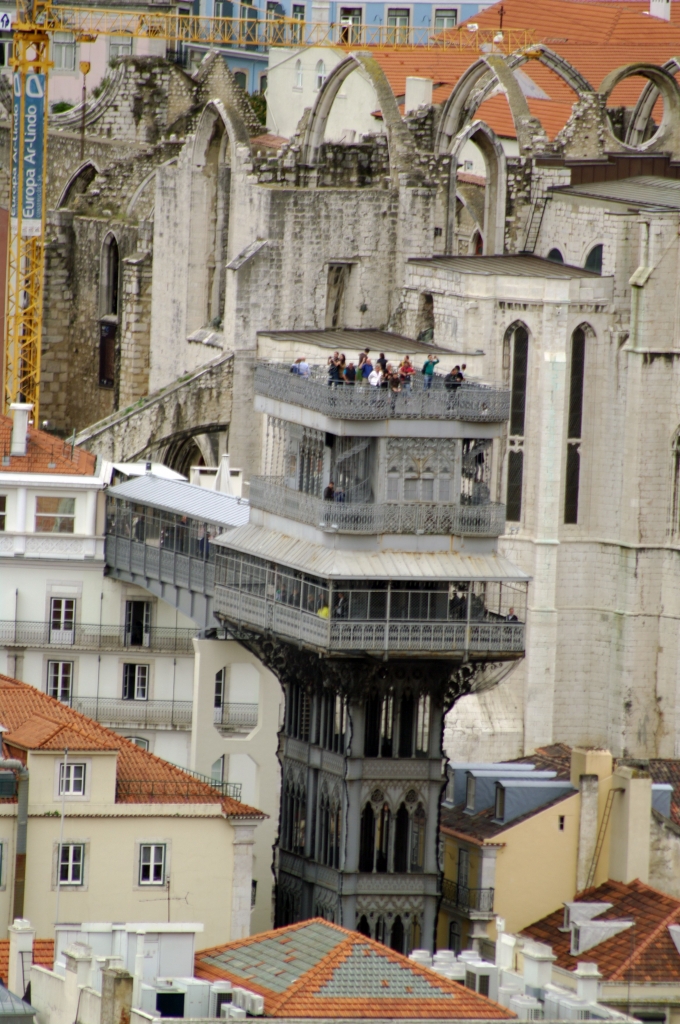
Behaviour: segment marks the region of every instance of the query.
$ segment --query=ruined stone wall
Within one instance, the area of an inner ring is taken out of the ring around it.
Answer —
[[[153,262],[150,251],[137,255],[129,256],[123,261],[121,278],[122,290],[120,337],[120,359],[118,399],[118,407],[126,407],[149,393],[151,295]]]

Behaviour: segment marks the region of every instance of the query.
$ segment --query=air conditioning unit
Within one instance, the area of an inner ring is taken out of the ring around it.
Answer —
[[[209,982],[191,977],[173,978],[174,985],[185,989],[184,1012],[184,1018],[206,1018],[209,1014],[211,987]]]
[[[515,994],[510,1001],[509,1009],[516,1014],[519,1020],[532,1021],[541,1020],[543,1017],[543,1009],[541,1003],[533,997],[523,994]]]
[[[587,1003],[575,996],[566,996],[559,999],[560,1009],[560,1018],[573,1021],[586,1020],[590,1019],[591,1014]]]
[[[234,987],[232,994],[232,1005],[245,1011],[252,1016],[262,1016],[264,1013],[264,998],[241,987]]]
[[[520,994],[521,994],[517,987],[503,985],[498,988],[498,997],[497,1001],[504,1007],[509,1008],[512,998]]]
[[[223,1004],[221,1008],[221,1020],[242,1020],[246,1018],[246,1010],[240,1007],[231,1004]]]
[[[230,982],[226,981],[213,983],[210,987],[209,1008],[208,1017],[214,1019],[222,1016],[222,1006],[232,1002],[232,986]]]

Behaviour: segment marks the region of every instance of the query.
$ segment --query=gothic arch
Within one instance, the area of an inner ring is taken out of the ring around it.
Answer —
[[[382,69],[374,58],[361,53],[349,53],[328,75],[318,93],[304,134],[302,146],[302,163],[311,167],[317,162],[319,149],[323,142],[328,119],[339,91],[346,78],[358,68],[362,68],[367,74],[376,92],[387,133],[391,169],[394,174],[407,170],[415,155],[415,148],[408,129],[402,120],[394,94]]]
[[[644,137],[647,130],[654,106],[659,96],[659,89],[649,80],[643,89],[634,109],[626,135],[625,141],[627,145],[637,148],[644,144]],[[674,76],[680,68],[680,58],[672,57],[661,68]]]
[[[68,203],[73,194],[79,194],[86,191],[90,184],[99,172],[99,168],[94,161],[87,160],[78,167],[75,172],[71,175],[63,189],[57,203],[57,209],[65,207]]]
[[[660,126],[649,141],[635,144],[619,141],[614,135],[607,117],[604,126],[611,147],[619,151],[626,150],[639,152],[671,149],[675,156],[680,150],[680,88],[671,71],[663,67],[643,62],[636,62],[615,69],[607,75],[601,84],[598,93],[605,108],[607,100],[612,92],[620,82],[631,76],[639,76],[647,79],[656,92],[662,95],[664,112]],[[638,125],[635,131],[635,137],[639,137],[639,124],[634,115],[630,126]],[[634,110],[638,111],[640,99]]]
[[[460,132],[453,141],[450,151],[451,161],[449,196],[449,204],[446,251],[451,254],[455,235],[456,189],[458,158],[465,144],[470,140],[476,144],[483,156],[487,173],[485,190],[483,235],[484,255],[502,254],[504,250],[505,217],[507,186],[507,165],[505,153],[500,141],[493,130],[482,121],[476,120]]]
[[[195,166],[204,167],[206,157],[217,122],[221,120],[226,139],[225,148],[229,147],[229,163],[234,166],[236,158],[236,148],[237,144],[246,145],[250,149],[249,133],[239,113],[226,106],[220,99],[213,99],[207,103],[202,112],[195,133],[192,154],[192,161]]]
[[[530,59],[536,59],[563,80],[578,96],[594,91],[589,82],[568,62],[544,45],[539,45],[506,58],[500,55],[485,56],[469,67],[458,81],[444,106],[435,144],[435,154],[444,155],[449,152],[455,138],[474,117],[476,111],[499,84],[504,88],[516,130],[520,150],[534,147],[532,137],[538,128],[546,137],[538,121],[530,113],[527,102],[512,72]]]

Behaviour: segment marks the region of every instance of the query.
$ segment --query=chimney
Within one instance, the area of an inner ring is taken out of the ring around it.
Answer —
[[[650,832],[652,799],[651,778],[646,771],[626,766],[618,766],[613,776],[612,785],[617,792],[613,801],[610,830],[609,878],[626,883],[636,879],[648,884],[650,861]]]
[[[570,777],[572,785],[581,791],[577,864],[576,891],[580,892],[585,888],[596,848],[599,820],[600,783],[611,777],[613,762],[611,753],[607,750],[574,747],[572,751]]]
[[[101,1024],[129,1024],[132,1004],[133,986],[133,977],[125,968],[110,966],[102,970]]]
[[[523,974],[526,994],[539,998],[544,998],[543,991],[552,980],[552,965],[556,958],[553,954],[552,949],[549,945],[532,941],[526,941],[523,950],[524,963]]]
[[[33,947],[35,931],[28,919],[18,918],[9,927],[9,950],[8,987],[11,992],[23,998],[29,982],[29,975],[30,967],[33,961]]]
[[[65,964],[63,1015],[65,1019],[75,1021],[77,1017],[79,998],[81,988],[90,984],[93,961],[92,948],[82,943],[76,942],[64,949],[63,955]]]
[[[663,20],[670,21],[671,19],[671,0],[650,0],[650,4],[649,15]]]
[[[598,969],[597,963],[578,962],[576,970],[574,971],[577,981],[577,994],[578,998],[590,1003],[597,1003],[599,996],[599,983],[602,976]]]
[[[405,115],[423,105],[428,106],[432,105],[433,87],[433,80],[429,78],[409,76],[406,77],[405,98]]]
[[[13,423],[11,439],[11,447],[10,454],[13,456],[25,456],[27,449],[27,437],[29,416],[33,409],[33,404],[16,402],[10,405],[10,409],[13,417]]]

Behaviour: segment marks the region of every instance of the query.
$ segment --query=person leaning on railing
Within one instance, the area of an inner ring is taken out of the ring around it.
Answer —
[[[435,367],[439,363],[439,359],[435,358],[432,354],[429,354],[422,368],[424,389],[431,389]]]

